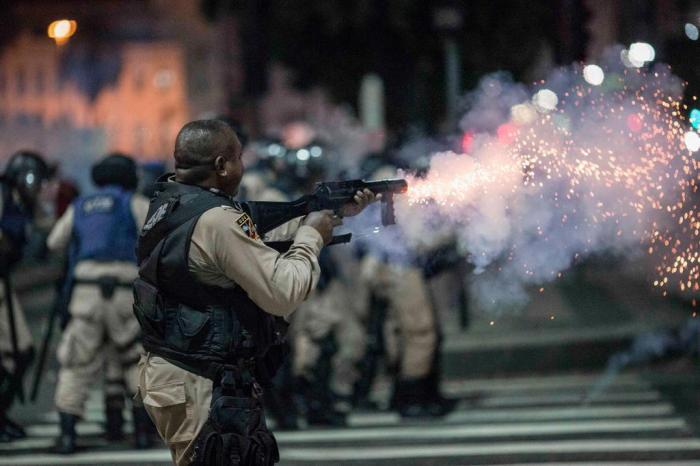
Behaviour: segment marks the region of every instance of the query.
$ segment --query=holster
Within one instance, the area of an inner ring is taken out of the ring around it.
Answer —
[[[235,369],[225,369],[219,382],[214,385],[209,417],[195,440],[193,466],[270,466],[279,461],[279,453],[276,441],[273,435],[267,428],[260,398],[262,391],[248,369],[239,368]]]

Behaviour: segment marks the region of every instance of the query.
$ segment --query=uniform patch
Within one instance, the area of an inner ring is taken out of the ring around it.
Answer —
[[[142,230],[144,233],[150,230],[159,222],[166,216],[169,205],[169,203],[165,203],[159,207],[147,221],[144,226]]]
[[[83,202],[82,207],[83,212],[87,215],[98,213],[110,213],[114,208],[115,201],[113,197],[109,195],[102,195],[100,196],[95,196],[87,199]]]
[[[252,219],[248,215],[244,213],[237,221],[237,223],[248,237],[255,240],[260,239]]]

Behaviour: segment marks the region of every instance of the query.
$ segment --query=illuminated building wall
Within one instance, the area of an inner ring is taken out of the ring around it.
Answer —
[[[36,37],[23,34],[0,52],[0,127],[27,126],[42,128],[64,127],[68,130],[95,130],[104,133],[102,152],[120,150],[145,159],[163,159],[171,154],[176,132],[189,118],[183,50],[178,44],[167,42],[143,42],[122,44],[113,52],[120,54],[121,69],[115,82],[102,88],[94,99],[90,99],[74,82],[62,80],[60,74],[62,48],[58,47],[44,37]],[[23,131],[10,141],[4,139],[0,145],[4,157],[10,151],[22,146],[44,151],[51,157],[52,147],[42,147],[40,135],[31,136],[31,132]]]
[[[178,131],[188,119],[188,112],[183,53],[178,45],[163,43],[139,43],[125,45],[122,50],[122,68],[116,85],[106,88],[97,96],[93,109],[96,125],[105,129],[110,149],[123,151],[150,158],[165,158],[171,154],[175,137]]]

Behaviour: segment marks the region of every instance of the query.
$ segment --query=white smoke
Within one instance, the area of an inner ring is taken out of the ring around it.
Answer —
[[[581,64],[554,71],[549,78],[529,88],[501,73],[487,76],[467,99],[471,109],[461,118],[460,129],[476,134],[469,154],[447,152],[430,154],[430,168],[425,178],[409,177],[409,195],[397,198],[397,218],[409,242],[416,245],[435,237],[436,214],[442,227],[450,227],[461,251],[476,268],[469,281],[473,297],[481,309],[500,310],[518,308],[527,302],[529,289],[557,278],[576,261],[594,254],[612,254],[621,259],[642,255],[656,235],[668,233],[680,214],[674,213],[682,194],[688,190],[688,180],[697,175],[683,143],[684,125],[679,104],[683,89],[681,81],[661,64],[650,70],[626,70],[619,59],[619,49],[609,51],[601,66],[606,76],[602,86],[588,84],[583,78]]]

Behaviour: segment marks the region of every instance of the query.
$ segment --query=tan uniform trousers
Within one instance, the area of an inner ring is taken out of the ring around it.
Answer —
[[[373,290],[377,295],[387,300],[389,304],[387,328],[387,348],[390,359],[396,356],[401,378],[421,378],[428,375],[433,364],[437,340],[437,324],[427,285],[420,269],[415,267],[383,264],[372,258],[366,258],[363,262],[362,274],[365,281],[371,281]],[[396,335],[390,330],[396,328]]]
[[[330,386],[334,393],[348,396],[352,394],[354,384],[358,378],[357,364],[365,354],[364,332],[350,286],[341,280],[335,279],[321,292],[316,291],[309,298],[292,316],[291,339],[294,348],[293,357],[293,371],[296,376],[310,373],[320,357],[321,350],[317,342],[333,332],[335,336],[338,350],[333,356]]]
[[[132,289],[118,286],[110,300],[103,297],[98,285],[79,284],[75,286],[69,307],[71,319],[62,336],[57,353],[60,366],[55,397],[57,410],[82,417],[90,388],[96,380],[100,380],[99,375],[105,364],[105,359],[111,351],[110,346],[116,350],[123,369],[127,391],[132,394],[136,393],[137,387],[136,365],[142,350],[139,340],[140,328],[132,310],[133,300]]]
[[[116,396],[124,397],[124,394],[125,373],[120,352],[112,345],[106,345],[104,355],[105,353],[105,374],[104,378],[105,382],[104,390],[107,397]]]
[[[191,463],[194,447],[194,441],[208,418],[212,394],[212,380],[195,375],[176,366],[157,356],[147,354],[142,356],[138,365],[139,395],[147,412],[153,421],[159,433],[170,449],[174,465],[185,466]]]
[[[9,310],[5,301],[5,287],[0,283],[0,359],[4,368],[12,373],[14,370],[14,364],[10,325],[9,324]],[[18,348],[20,352],[26,351],[33,346],[32,338],[21,306],[14,293],[12,293],[14,308],[15,327],[17,338]]]

